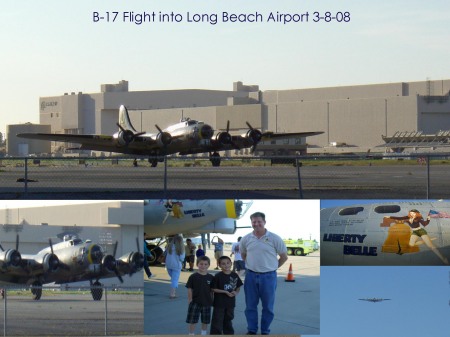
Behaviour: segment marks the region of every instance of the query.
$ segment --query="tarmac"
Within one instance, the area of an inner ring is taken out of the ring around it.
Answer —
[[[445,199],[450,198],[450,178],[447,165],[433,165],[430,174],[430,186],[428,186],[426,167],[418,165],[388,166],[372,166],[365,166],[309,166],[301,167],[301,192],[298,179],[298,173],[295,168],[283,166],[263,167],[193,167],[171,168],[168,173],[167,189],[165,191],[163,167],[154,168],[144,167],[98,167],[94,166],[34,167],[29,169],[27,188],[25,192],[24,173],[22,167],[4,168],[0,178],[0,199],[125,199],[166,198],[190,199],[217,198],[276,199],[297,198],[320,199],[351,199],[370,198],[375,199],[392,198],[424,199],[428,198]],[[412,192],[410,185],[416,186]]]
[[[271,334],[277,336],[320,335],[320,252],[315,252],[306,256],[289,256],[288,261],[277,271],[278,277],[275,305],[275,318],[271,325]],[[144,334],[149,335],[188,335],[188,324],[185,323],[188,304],[187,299],[187,290],[184,286],[192,272],[182,271],[177,292],[177,298],[169,300],[170,279],[163,265],[151,266],[151,271],[155,277],[148,279],[145,275],[144,294]],[[245,308],[245,296],[243,287],[237,298],[233,323],[236,335],[245,335],[247,331],[247,325],[244,312]],[[285,282],[291,263],[295,282]],[[212,274],[216,273],[214,258],[209,271]],[[229,256],[230,248],[226,246],[224,254]],[[200,322],[196,328],[196,334],[200,334]],[[213,252],[208,250],[207,254],[211,259]]]
[[[107,300],[105,304],[105,295],[101,301],[93,301],[90,292],[80,292],[80,294],[67,294],[60,292],[48,295],[44,294],[39,301],[32,300],[31,295],[28,290],[24,295],[7,295],[7,301],[0,299],[0,332],[7,336],[128,336],[143,335],[143,294],[115,294],[108,291]]]

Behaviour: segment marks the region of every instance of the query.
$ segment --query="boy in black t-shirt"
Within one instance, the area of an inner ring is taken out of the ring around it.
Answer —
[[[231,259],[227,256],[223,256],[219,258],[219,265],[222,271],[215,275],[212,287],[214,294],[213,314],[210,333],[212,335],[222,334],[227,335],[233,335],[234,331],[232,321],[234,317],[235,297],[239,294],[240,288],[243,284],[237,273],[231,271],[232,263]]]
[[[207,326],[210,322],[211,318],[211,308],[213,299],[213,295],[211,287],[214,278],[215,277],[207,272],[210,265],[210,259],[206,256],[202,256],[197,259],[197,264],[198,272],[191,275],[188,279],[186,286],[188,289],[188,300],[189,306],[186,321],[189,325],[189,334],[194,336],[195,327],[198,322],[201,312],[201,319],[202,325],[201,332],[202,336],[207,334]]]

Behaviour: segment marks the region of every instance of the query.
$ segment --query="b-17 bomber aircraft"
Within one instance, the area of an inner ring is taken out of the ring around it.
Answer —
[[[374,303],[384,301],[389,300],[391,299],[375,298],[367,298],[365,299],[359,299],[359,300],[372,302]]]
[[[144,259],[143,255],[139,250],[139,243],[137,242],[137,252],[130,252],[117,259],[115,257],[117,246],[117,241],[112,255],[108,254],[98,245],[89,240],[84,241],[76,237],[65,236],[62,242],[53,245],[49,238],[49,246],[34,255],[20,254],[19,249],[19,236],[17,236],[15,249],[4,249],[0,244],[0,282],[6,284],[21,284],[30,286],[34,300],[40,300],[42,293],[42,285],[50,283],[61,284],[83,281],[90,281],[91,293],[94,300],[101,300],[103,293],[103,289],[99,280],[105,278],[117,277],[122,284],[124,275],[131,275],[139,271],[143,268]]]
[[[130,120],[127,108],[122,105],[119,109],[119,121],[117,125],[119,129],[114,135],[57,134],[37,133],[24,133],[16,135],[22,138],[66,142],[81,144],[78,149],[83,149],[121,153],[133,155],[148,156],[152,167],[156,167],[158,162],[164,161],[164,156],[175,154],[185,155],[201,153],[209,153],[212,166],[220,166],[221,159],[218,151],[249,148],[254,152],[259,142],[269,140],[297,137],[304,137],[322,134],[323,132],[279,133],[263,132],[253,127],[247,122],[248,130],[241,135],[230,135],[230,122],[228,121],[226,129],[215,132],[211,126],[203,122],[189,119],[183,119],[178,123],[170,126],[163,130],[157,125],[155,125],[159,133],[137,132]]]

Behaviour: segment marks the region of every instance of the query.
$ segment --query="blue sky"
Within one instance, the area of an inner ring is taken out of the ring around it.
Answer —
[[[372,337],[376,336],[393,337],[401,336],[416,337],[430,336],[437,337],[449,337],[450,325],[449,319],[450,309],[449,303],[450,297],[450,267],[321,267],[321,337],[333,337],[337,336],[356,337]],[[371,297],[389,298],[393,300],[376,303],[361,301],[357,299]]]
[[[410,81],[450,79],[448,63],[450,56],[448,21],[450,10],[447,1],[392,0],[388,2],[345,0],[286,0],[282,1],[232,0],[135,0],[131,1],[117,0],[39,1],[29,0],[3,1],[0,13],[0,35],[3,47],[0,56],[2,111],[0,115],[0,131],[4,132],[8,123],[38,122],[38,101],[40,96],[57,96],[67,92],[99,92],[100,84],[128,80],[132,91],[189,88],[231,90],[233,81],[242,81],[247,84],[258,84],[262,90],[320,87]],[[262,13],[266,19],[270,12],[301,14],[309,12],[311,16],[308,23],[289,24],[267,23],[233,23],[212,25],[208,23],[152,23],[137,25],[130,23],[94,23],[92,19],[94,11],[102,13],[117,11],[180,13],[186,17],[187,13]],[[313,12],[349,12],[351,20],[347,23],[313,23],[312,16]]]

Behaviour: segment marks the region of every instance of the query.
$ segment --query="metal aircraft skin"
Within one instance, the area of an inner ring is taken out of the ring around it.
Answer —
[[[236,220],[241,218],[251,206],[252,201],[232,200],[218,200],[214,199],[208,200],[190,200],[168,199],[155,199],[153,200],[145,200],[144,205],[144,231],[147,235],[147,239],[160,239],[160,243],[152,242],[147,245],[154,255],[149,261],[152,265],[164,251],[158,246],[160,246],[164,238],[177,234],[181,234],[185,237],[196,237],[196,236],[214,233],[225,234],[232,234],[237,230]]]
[[[359,300],[372,302],[374,303],[388,300],[392,300],[391,299],[375,298],[367,298],[365,299],[359,299]]]
[[[449,265],[450,255],[450,202],[444,201],[403,201],[389,200],[373,202],[364,203],[326,208],[322,208],[320,217],[321,227],[321,265],[328,266],[368,266],[372,265],[385,266],[414,266]]]
[[[89,281],[91,286],[91,293],[94,300],[101,300],[103,292],[99,279],[117,277],[122,284],[122,276],[134,274],[143,268],[144,258],[139,248],[140,246],[137,241],[138,251],[128,253],[116,259],[115,255],[117,247],[117,241],[112,255],[105,252],[101,246],[88,240],[84,241],[78,238],[66,236],[62,242],[54,244],[49,239],[49,247],[43,249],[34,255],[28,254],[19,254],[19,237],[17,236],[15,249],[4,249],[0,244],[0,282],[7,284],[23,284],[31,287],[31,291],[35,300],[39,300],[42,294],[42,285],[50,283],[61,284],[83,281]]]
[[[228,121],[226,130],[215,132],[210,125],[203,122],[189,119],[183,119],[178,123],[170,126],[163,130],[157,125],[158,133],[137,132],[130,120],[127,108],[121,104],[119,111],[119,121],[117,125],[119,129],[114,135],[56,134],[40,133],[23,133],[16,136],[24,138],[74,143],[80,144],[79,149],[121,153],[135,155],[148,156],[152,167],[156,167],[158,162],[164,161],[164,156],[174,154],[187,155],[201,153],[209,153],[212,166],[220,166],[220,155],[218,151],[248,148],[252,147],[252,153],[256,148],[258,143],[262,141],[295,137],[304,137],[322,134],[323,132],[278,133],[264,132],[252,127],[247,121],[248,130],[241,135],[231,135]]]

